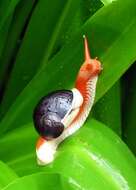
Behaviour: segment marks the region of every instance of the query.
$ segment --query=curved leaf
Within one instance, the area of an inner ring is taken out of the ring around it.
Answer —
[[[0,57],[1,57],[3,49],[4,46],[7,38],[8,32],[12,18],[14,11],[17,5],[20,0],[11,0],[13,1],[5,0],[1,0],[0,3]],[[0,74],[1,76],[1,72]]]
[[[100,9],[103,5],[101,1],[99,0],[92,0],[94,1],[86,0],[81,0],[81,2],[79,4],[79,9],[76,10],[76,13],[74,18],[72,18],[72,20],[68,29],[68,31],[66,31],[66,34],[63,34],[63,37],[61,37],[61,41],[59,41],[60,39],[58,39],[58,43],[59,45],[61,42],[61,46],[62,46],[70,40],[72,36],[74,36],[80,29],[87,19],[88,19]]]
[[[93,42],[91,47],[92,57],[98,56],[103,64],[104,69],[102,74],[98,82],[96,98],[96,101],[105,94],[108,89],[113,85],[135,60],[136,56],[135,52],[136,48],[136,42],[135,44],[136,36],[136,16],[135,11],[136,5],[136,1],[131,2],[128,0],[125,1],[121,0],[120,1],[116,1],[108,6],[104,7],[88,20],[86,24],[82,28],[79,34],[78,34],[67,44],[64,47],[49,63],[46,67],[41,70],[27,86],[14,103],[2,121],[0,125],[1,130],[0,133],[18,126],[31,121],[32,117],[32,111],[35,105],[39,99],[50,91],[57,89],[64,88],[70,88],[73,86],[76,74],[83,60],[83,54],[80,53],[83,52],[83,46],[81,42],[82,36],[83,33],[87,33],[88,38]]]
[[[15,172],[11,169],[5,164],[1,161],[0,162],[0,190],[4,188],[4,187],[8,185],[18,178],[18,176],[14,173]]]
[[[10,15],[10,17],[6,20],[5,24],[0,30],[0,58],[1,60],[2,53],[7,39],[10,25],[12,20],[12,16],[14,15]],[[1,77],[2,73],[1,75],[2,71],[0,69],[0,79]]]
[[[98,120],[102,122],[113,130],[118,134],[121,136],[122,132],[121,125],[121,102],[120,85],[120,81],[117,81],[110,90],[108,90],[106,94],[96,103],[92,111],[94,117]]]
[[[19,51],[17,55],[16,59],[10,78],[6,87],[6,91],[5,92],[3,101],[1,105],[1,118],[12,103],[16,97],[24,88],[27,84],[33,77],[42,66],[47,64],[48,59],[50,58],[53,50],[55,46],[60,46],[60,42],[62,38],[65,34],[76,12],[79,8],[80,0],[57,0],[51,5],[48,0],[40,0],[37,3],[32,15],[22,43]],[[30,2],[26,4],[29,7]]]
[[[116,0],[101,0],[101,2],[105,5],[107,5],[113,2],[114,1]]]
[[[1,0],[0,5],[0,31],[1,29],[5,23],[6,21],[9,17],[14,11],[15,8],[20,0],[11,0],[13,1],[7,0]]]
[[[27,21],[28,23],[28,18],[32,9],[35,0],[30,0],[28,3],[28,1],[23,1],[19,2],[15,10],[10,19],[10,23],[9,27],[6,23],[4,26],[6,29],[8,33],[8,36],[6,36],[6,32],[4,30],[4,34],[2,34],[3,44],[4,47],[2,49],[0,60],[0,66],[1,64],[0,71],[0,91],[2,91],[2,94],[3,96],[6,84],[7,80],[8,81],[11,70],[11,66],[13,65],[13,59],[14,59],[16,54],[19,47],[19,41],[21,40],[20,37],[22,32],[22,28],[23,30],[26,23]],[[6,38],[6,43],[4,40],[3,36],[7,37]],[[1,118],[3,115],[1,112],[0,114]],[[26,7],[26,2],[27,2],[27,6]]]
[[[136,156],[136,136],[135,138],[136,130],[136,118],[135,120],[136,114],[136,65],[135,63],[125,75],[123,79],[124,79],[125,90],[123,94],[124,98],[122,105],[123,105],[122,110],[122,114],[123,132],[123,138],[126,143],[127,143],[130,148],[134,153]]]
[[[40,0],[35,9],[33,13],[20,49],[16,59],[14,68],[7,84],[2,103],[0,107],[0,117],[2,118],[16,97],[23,89],[37,71],[41,65],[40,63],[44,56],[48,61],[48,57],[56,53],[61,46],[69,40],[69,38],[77,32],[86,19],[96,12],[102,5],[101,0],[90,1],[86,0],[76,1],[64,1],[62,7],[62,1],[56,1],[56,5],[54,2],[54,6],[50,6],[49,2],[44,0],[44,1]],[[7,49],[4,52],[3,58],[4,68],[5,68],[13,55],[14,48],[16,42],[15,38],[17,37],[17,32],[13,31],[11,35],[7,44],[11,44],[13,47],[7,45]],[[51,43],[52,47],[49,52],[47,50]],[[25,8],[29,9],[29,4],[31,5],[30,1]],[[24,10],[22,15],[27,16]],[[20,20],[19,24],[24,25]],[[55,19],[51,16],[55,14]],[[45,11],[45,6],[46,8],[49,11]],[[43,61],[45,65],[47,61]],[[22,13],[18,10],[20,15]],[[19,26],[17,30],[19,33]],[[35,22],[36,19],[39,22]],[[26,4],[24,1],[22,3]],[[18,16],[16,16],[18,21]],[[64,7],[64,3],[66,4]],[[51,37],[56,36],[57,37]],[[15,87],[18,86],[18,88]]]
[[[136,173],[136,160],[135,158],[126,146],[120,139],[117,135],[116,135],[109,129],[102,124],[94,120],[88,120],[84,127],[78,131],[75,135],[65,140],[60,146],[56,155],[55,161],[51,164],[44,167],[38,166],[36,162],[35,147],[34,138],[36,141],[36,132],[33,131],[33,125],[28,125],[7,134],[0,142],[0,146],[2,147],[1,154],[2,159],[6,161],[19,175],[27,175],[36,172],[42,171],[59,173],[72,180],[76,182],[80,187],[86,190],[91,189],[99,190],[103,189],[107,190],[112,189],[135,189],[136,185],[135,177]],[[9,158],[5,157],[6,153],[8,149],[12,150],[16,149],[13,155]],[[8,143],[4,147],[4,142]]]
[[[65,190],[70,189],[68,190],[73,190],[75,189],[72,184],[68,183],[68,179],[66,182],[66,179],[62,176],[59,174],[47,174],[44,172],[40,172],[42,173],[39,173],[23,177],[17,180],[13,183],[4,188],[4,190],[20,190],[29,189],[27,188],[34,190],[44,189],[55,190]]]

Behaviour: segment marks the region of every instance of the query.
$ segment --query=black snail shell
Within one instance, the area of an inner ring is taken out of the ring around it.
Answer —
[[[54,92],[53,92],[43,97],[37,105],[34,111],[33,120],[34,118],[34,124],[37,131],[42,137],[48,140],[53,139],[51,138],[56,138],[59,136],[60,136],[64,129],[64,126],[62,122],[61,121],[65,116],[69,110],[70,110],[72,105],[73,95],[72,91],[68,90],[59,90]]]

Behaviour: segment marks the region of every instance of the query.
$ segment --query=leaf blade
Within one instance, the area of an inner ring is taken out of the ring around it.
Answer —
[[[14,153],[14,157],[10,158],[5,161],[21,176],[22,176],[42,171],[59,173],[63,175],[67,178],[70,176],[81,187],[86,189],[93,188],[100,190],[101,188],[108,189],[119,189],[124,188],[129,189],[135,189],[136,182],[134,177],[136,173],[136,159],[127,147],[121,140],[118,136],[113,133],[110,129],[99,122],[93,120],[88,120],[84,127],[71,137],[64,141],[60,146],[57,152],[55,160],[52,164],[44,167],[37,166],[34,148],[35,143],[33,143],[36,138],[36,132],[33,131],[33,125],[31,124],[26,126],[25,128],[15,129],[15,132],[10,132],[8,136],[3,138],[0,142],[1,148],[3,146],[2,155],[5,155],[4,151],[8,149],[17,149],[17,152]],[[6,148],[3,147],[4,142],[9,139],[10,140],[8,144]],[[24,145],[19,142],[20,134],[23,138]],[[13,142],[13,136],[16,142],[13,146],[11,142]],[[29,148],[29,150],[22,149],[24,146]],[[22,151],[21,155],[19,149],[23,150]],[[29,127],[29,133],[27,132]]]
[[[134,64],[127,72],[124,76],[123,79],[124,86],[124,90],[122,94],[123,94],[122,107],[122,114],[123,138],[126,143],[135,155],[136,155],[136,141],[135,137],[136,125],[135,114],[136,116],[136,91],[135,87],[136,79],[135,75],[136,71],[136,65],[134,62]]]
[[[1,133],[12,127],[16,127],[21,124],[29,122],[32,120],[32,112],[38,100],[48,92],[54,90],[62,88],[72,88],[76,74],[82,61],[82,56],[80,52],[83,52],[83,45],[78,41],[81,41],[83,33],[87,33],[89,39],[93,39],[92,40],[93,47],[91,48],[92,56],[94,55],[94,49],[95,51],[95,55],[99,56],[104,68],[101,76],[99,77],[96,94],[96,101],[105,94],[108,89],[115,83],[134,61],[136,57],[135,52],[136,46],[134,42],[136,38],[136,30],[135,26],[136,20],[135,11],[136,3],[126,0],[125,3],[122,1],[118,1],[111,3],[108,7],[104,7],[88,20],[79,33],[76,37],[71,39],[70,43],[66,44],[63,48],[50,62],[45,68],[37,74],[31,82],[27,86],[17,99],[4,118],[1,123]],[[25,115],[27,109],[27,114],[24,119],[21,115]],[[131,8],[131,15],[127,14]],[[116,22],[123,23],[117,26]],[[124,20],[124,14],[128,15]],[[127,52],[126,56],[124,58],[124,52]],[[100,30],[103,35],[100,37]],[[74,67],[69,63],[74,63]],[[33,91],[33,89],[38,89],[38,91]],[[107,16],[109,18],[106,23]],[[100,21],[103,21],[101,26]],[[114,26],[114,31],[113,28],[113,24]],[[116,10],[115,12],[112,10]],[[129,45],[129,49],[127,48]]]
[[[40,189],[61,190],[66,190],[67,188],[71,190],[76,189],[70,186],[72,185],[68,183],[64,177],[59,174],[54,173],[52,174],[48,174],[44,172],[40,172],[40,173],[35,174],[23,177],[17,180],[16,181],[5,188],[3,189],[6,190],[16,190],[20,189],[21,190],[27,189],[29,185],[29,189],[36,190]]]
[[[55,47],[58,48],[60,45],[61,38],[65,35],[66,31],[70,24],[76,12],[79,8],[79,2],[81,1],[75,0],[76,1],[68,0],[63,1],[59,0],[55,1],[52,6],[49,4],[48,0],[40,0],[36,5],[27,28],[20,48],[16,58],[12,72],[6,87],[3,100],[1,106],[1,117],[4,115],[16,97],[24,88],[42,66],[47,64],[49,58],[50,58]],[[46,6],[46,11],[44,10]]]
[[[120,80],[116,82],[107,92],[95,105],[92,111],[92,113],[93,117],[102,122],[106,125],[110,127],[115,132],[119,135],[121,136],[122,135],[121,120],[121,101],[120,84]]]
[[[0,189],[6,188],[4,187],[8,185],[17,179],[18,177],[16,173],[15,175],[15,172],[4,163],[1,161],[0,162]]]

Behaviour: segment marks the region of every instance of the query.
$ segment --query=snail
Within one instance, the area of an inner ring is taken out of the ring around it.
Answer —
[[[36,148],[37,161],[39,165],[45,165],[51,163],[54,159],[55,153],[59,144],[66,138],[76,132],[84,123],[92,107],[94,101],[97,81],[99,75],[102,69],[100,61],[96,57],[95,59],[91,59],[89,51],[87,38],[84,36],[85,60],[81,66],[76,78],[75,87],[71,90],[60,90],[52,92],[42,98],[36,106],[34,110],[33,118],[34,120],[34,124],[36,131],[40,134],[40,138],[39,138],[37,143]]]

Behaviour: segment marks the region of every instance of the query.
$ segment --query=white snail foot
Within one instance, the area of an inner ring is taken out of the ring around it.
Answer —
[[[46,142],[42,144],[39,149],[36,149],[37,159],[38,166],[39,165],[46,165],[52,162],[53,162],[56,151],[57,146],[54,141],[44,141]]]

